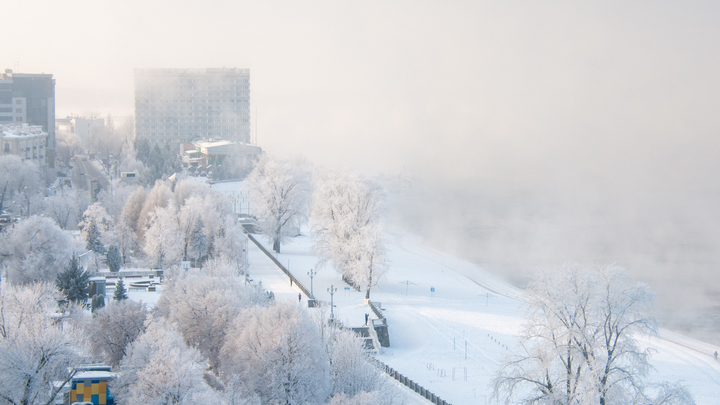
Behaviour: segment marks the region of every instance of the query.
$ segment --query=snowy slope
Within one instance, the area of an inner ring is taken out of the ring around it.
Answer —
[[[491,393],[489,385],[498,364],[514,345],[523,320],[524,311],[521,291],[499,280],[471,263],[434,250],[423,244],[420,238],[400,230],[388,232],[388,256],[392,269],[372,294],[372,299],[381,303],[389,324],[391,346],[376,357],[453,404],[485,404]],[[720,391],[720,364],[714,361],[712,354],[716,347],[663,329],[658,337],[642,337],[640,342],[656,350],[651,362],[657,371],[651,374],[653,380],[682,380],[688,385],[698,404],[717,404]],[[316,298],[330,302],[328,289],[331,284],[340,290],[335,294],[336,316],[350,326],[360,326],[364,321],[364,313],[369,313],[367,306],[362,305],[363,293],[344,289],[345,285],[331,268],[325,268],[313,279]],[[275,255],[281,263],[290,266],[291,272],[309,288],[310,280],[306,273],[311,268],[316,269],[317,259],[311,252],[312,241],[306,234],[293,239],[282,247],[283,254]],[[297,299],[298,290],[290,287],[287,278],[268,264],[252,266],[254,262],[262,261],[262,253],[256,248],[250,252],[250,274],[256,279],[268,279],[280,292],[280,299]]]
[[[436,250],[423,244],[421,238],[398,229],[391,229],[387,234],[388,254],[391,270],[371,295],[373,301],[380,302],[388,321],[391,345],[376,357],[453,404],[485,404],[491,393],[489,385],[500,361],[515,346],[524,315],[522,292],[471,263]],[[683,381],[693,394],[697,404],[720,404],[720,363],[714,361],[712,353],[720,348],[662,329],[658,337],[642,337],[639,341],[656,351],[651,361],[656,370],[650,374],[653,380]],[[330,302],[330,295],[327,290],[332,285],[339,290],[334,296],[336,317],[350,327],[364,324],[364,313],[372,313],[362,302],[365,294],[348,289],[332,268],[317,269],[317,257],[311,253],[312,243],[308,229],[303,229],[303,234],[282,245],[282,253],[275,256],[307,287],[311,286],[307,272],[312,268],[319,272],[312,282],[316,299]],[[276,286],[278,299],[297,299],[298,290],[290,286],[287,277],[273,267],[251,243],[250,258],[250,275],[256,280],[263,280],[265,286]],[[268,242],[259,237],[266,247]]]

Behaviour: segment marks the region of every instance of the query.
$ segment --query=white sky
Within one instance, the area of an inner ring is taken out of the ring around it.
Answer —
[[[442,1],[168,1],[25,0],[3,2],[0,68],[20,68],[20,72],[53,72],[57,81],[57,116],[73,113],[130,114],[133,109],[133,67],[250,67],[253,122],[257,108],[260,145],[277,154],[302,154],[319,163],[398,173],[404,166],[415,175],[441,171],[457,179],[498,171],[522,172],[561,159],[615,152],[632,154],[658,139],[671,145],[717,137],[720,98],[720,15],[717,2],[681,2],[659,1],[632,2]]]

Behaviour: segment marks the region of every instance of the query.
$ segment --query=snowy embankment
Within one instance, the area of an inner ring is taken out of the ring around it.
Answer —
[[[468,262],[437,251],[423,243],[420,238],[400,230],[391,230],[388,234],[388,258],[391,270],[371,295],[373,301],[380,302],[389,325],[391,347],[384,349],[379,359],[453,404],[484,404],[491,396],[490,383],[501,359],[515,347],[524,316],[522,292]],[[694,395],[698,404],[716,404],[720,385],[720,364],[714,361],[712,354],[717,347],[662,329],[658,338],[641,337],[640,342],[656,351],[650,363],[657,369],[651,373],[651,380],[683,381]],[[330,302],[328,288],[332,285],[339,290],[334,294],[335,316],[349,326],[362,326],[365,313],[373,314],[363,302],[364,294],[347,288],[332,268],[317,269],[317,257],[311,253],[312,241],[306,228],[303,233],[282,246],[282,253],[275,256],[309,289],[310,279],[307,273],[311,268],[318,272],[313,281],[314,294],[318,300]],[[263,259],[260,249],[250,249],[250,276],[257,281],[262,279],[264,287],[274,291],[278,299],[297,300],[298,289],[290,286],[288,278],[273,266],[271,261]],[[257,238],[267,247],[267,240]]]
[[[391,347],[384,349],[379,359],[453,404],[490,404],[491,390],[489,386],[501,359],[515,347],[524,316],[522,291],[493,276],[472,263],[438,251],[422,242],[420,237],[392,228],[386,235],[390,271],[370,295],[373,301],[380,302],[388,321]],[[698,404],[717,404],[720,391],[720,364],[713,359],[712,353],[720,348],[662,329],[658,337],[639,337],[640,342],[656,351],[650,363],[656,368],[650,374],[653,381],[684,381]],[[338,289],[334,296],[335,316],[348,326],[361,326],[364,322],[364,313],[373,314],[363,302],[364,293],[350,290],[331,267],[317,269],[318,258],[312,254],[312,241],[306,227],[300,236],[291,239],[276,256],[309,290],[311,283],[307,273],[312,269],[318,272],[312,282],[315,298],[330,302],[328,289],[331,285]],[[262,252],[250,243],[249,261],[251,279],[262,280],[265,288],[274,291],[277,299],[297,300],[299,292]],[[251,209],[247,201],[247,193],[239,183],[223,183],[213,187],[234,197],[245,212]],[[265,247],[270,248],[266,239],[258,237]],[[301,305],[306,306],[304,296]]]

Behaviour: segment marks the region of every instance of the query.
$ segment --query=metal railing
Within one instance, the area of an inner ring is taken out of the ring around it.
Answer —
[[[450,403],[442,399],[435,394],[426,389],[417,383],[413,381],[391,367],[376,359],[369,357],[371,362],[374,362],[382,370],[387,374],[394,378],[399,382],[411,389],[432,403],[438,405],[451,405]]]
[[[277,265],[279,269],[285,273],[298,287],[308,299],[312,297],[309,291],[298,279],[294,277],[290,271],[283,266],[260,242],[251,234],[248,231],[246,234],[249,239],[262,251]]]

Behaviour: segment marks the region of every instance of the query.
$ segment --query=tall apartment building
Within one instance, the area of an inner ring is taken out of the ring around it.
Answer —
[[[248,144],[250,140],[249,69],[219,68],[217,69],[135,69],[135,102],[136,138],[174,146],[202,139],[222,139]]]
[[[13,73],[11,69],[6,69],[0,78],[0,125],[13,124],[17,125],[25,123],[32,125],[39,125],[48,134],[45,147],[46,151],[44,155],[48,166],[54,167],[55,137],[55,81],[52,74],[31,74]]]

